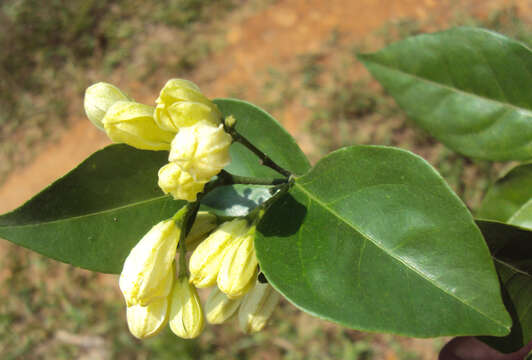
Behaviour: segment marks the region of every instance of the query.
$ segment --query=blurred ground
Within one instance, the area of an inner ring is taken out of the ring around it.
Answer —
[[[504,166],[472,161],[447,150],[410,124],[391,99],[387,97],[356,60],[355,53],[376,50],[388,43],[413,34],[436,31],[454,25],[474,25],[492,28],[531,44],[532,0],[503,1],[367,0],[216,1],[204,8],[196,1],[169,1],[169,10],[147,3],[135,3],[140,9],[137,14],[120,8],[124,3],[118,0],[109,8],[102,9],[91,3],[78,11],[103,13],[101,22],[84,24],[84,17],[73,17],[78,23],[56,28],[47,24],[45,31],[69,30],[75,35],[59,38],[56,43],[38,42],[31,54],[12,47],[12,54],[32,59],[31,65],[40,71],[20,80],[14,71],[0,90],[2,115],[0,123],[0,178],[5,180],[0,189],[0,213],[13,209],[109,141],[85,119],[82,106],[82,91],[93,82],[104,81],[116,84],[138,101],[151,104],[165,81],[172,77],[186,77],[196,82],[209,97],[239,97],[264,107],[283,123],[313,161],[335,148],[355,143],[387,144],[407,148],[423,156],[439,169],[450,184],[472,208],[476,206],[489,182]],[[90,273],[48,260],[2,241],[0,245],[0,295],[4,300],[0,305],[0,353],[5,358],[171,358],[328,359],[434,359],[444,339],[424,340],[360,333],[312,318],[285,304],[277,311],[267,331],[250,337],[242,336],[234,325],[212,327],[198,341],[182,342],[169,334],[141,343],[127,335],[122,300],[116,285],[116,277]],[[0,19],[8,18],[15,29],[29,19],[38,23],[39,18],[21,18],[21,1],[8,1],[1,7]],[[4,72],[14,65],[9,59],[0,57]],[[80,38],[88,42],[87,49],[72,44]],[[23,40],[33,34],[10,32]],[[47,48],[53,46],[63,50],[58,55]],[[74,4],[68,15],[78,14]],[[10,40],[4,31],[0,42]]]

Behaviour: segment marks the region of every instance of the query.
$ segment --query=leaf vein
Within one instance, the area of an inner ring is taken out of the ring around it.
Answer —
[[[524,111],[526,115],[532,117],[532,108],[523,108],[519,106],[515,105],[511,103],[506,103],[496,99],[494,99],[474,93],[460,89],[451,87],[451,86],[440,83],[433,80],[421,77],[415,74],[410,73],[406,71],[392,67],[387,64],[380,63],[372,59],[371,62],[378,66],[386,68],[391,71],[399,73],[405,76],[414,78],[422,82],[428,83],[434,86],[444,88],[450,91],[456,92],[462,94],[466,96],[476,97],[487,102],[491,102],[503,106],[512,108],[518,111]]]

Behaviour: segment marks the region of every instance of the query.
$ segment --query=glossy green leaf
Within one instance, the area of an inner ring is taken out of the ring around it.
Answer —
[[[489,191],[484,199],[478,212],[478,217],[486,219],[496,220],[504,222],[508,221],[514,214],[532,198],[532,164],[523,164],[514,168],[503,177],[496,182]]]
[[[137,150],[125,145],[111,145],[93,154],[72,171],[54,183],[18,209],[0,217],[0,236],[25,247],[57,260],[95,271],[117,273],[121,271],[123,261],[136,242],[156,223],[172,215],[185,203],[174,201],[162,193],[157,185],[157,170],[167,162],[168,153]]]
[[[480,232],[465,206],[433,168],[420,157],[401,149],[373,146],[357,146],[339,150],[322,159],[308,174],[298,178],[288,194],[277,201],[265,215],[259,226],[259,234],[255,242],[261,268],[272,285],[290,301],[306,312],[360,330],[396,333],[421,337],[480,334],[501,336],[508,333],[512,322],[502,303],[499,284],[491,257]]]
[[[304,174],[310,169],[310,165],[306,157],[290,135],[274,118],[263,110],[254,105],[244,101],[233,99],[216,99],[215,102],[225,117],[233,115],[237,121],[236,126],[237,131],[244,136],[259,149],[265,153],[280,166],[295,174]],[[233,144],[231,151],[232,163],[225,169],[231,173],[244,176],[267,177],[273,178],[281,176],[274,171],[261,165],[253,153],[240,144]]]
[[[449,147],[460,153],[477,158],[491,160],[523,160],[532,158],[532,51],[523,44],[496,33],[481,29],[469,28],[456,28],[433,34],[415,36],[391,45],[377,53],[360,55],[361,60],[372,74],[416,123]]]
[[[504,302],[512,317],[513,323],[511,333],[505,337],[483,337],[480,339],[501,352],[514,352],[526,345],[532,340],[532,296],[532,232],[521,228],[493,221],[477,221],[495,260],[496,266],[503,289],[503,296]]]

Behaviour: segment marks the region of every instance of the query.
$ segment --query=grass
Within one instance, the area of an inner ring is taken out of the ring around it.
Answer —
[[[14,167],[28,163],[35,155],[44,141],[57,139],[68,125],[64,120],[79,116],[84,88],[90,83],[108,76],[119,69],[128,73],[129,81],[142,81],[148,86],[160,85],[160,79],[156,76],[162,73],[178,76],[190,71],[203,59],[220,46],[218,36],[223,33],[220,23],[231,10],[240,4],[240,0],[219,0],[207,2],[199,0],[134,1],[116,0],[107,2],[76,0],[67,2],[56,0],[42,2],[35,0],[6,0],[0,4],[0,79],[0,184]]]

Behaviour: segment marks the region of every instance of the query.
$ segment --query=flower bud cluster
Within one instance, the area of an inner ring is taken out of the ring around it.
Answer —
[[[199,203],[186,205],[173,218],[162,221],[151,228],[132,249],[124,262],[119,284],[127,306],[126,316],[129,329],[134,336],[141,339],[156,335],[168,324],[175,334],[183,338],[194,338],[201,333],[205,325],[204,314],[196,288],[214,287],[206,303],[206,318],[209,323],[221,324],[238,313],[238,320],[243,331],[247,333],[262,330],[279,300],[279,295],[271,286],[258,282],[258,263],[254,246],[256,227],[243,218],[236,218],[218,225],[218,217],[205,212],[196,213]],[[86,115],[96,126],[105,131],[111,140],[145,150],[169,150],[168,163],[158,171],[158,184],[165,194],[171,194],[175,200],[195,201],[208,182],[230,163],[229,148],[233,139],[225,130],[221,121],[222,116],[217,106],[204,96],[196,85],[186,80],[172,79],[166,83],[155,102],[155,107],[135,102],[111,84],[97,83],[87,89],[84,101]],[[176,273],[176,256],[178,245],[181,250],[180,270]],[[185,250],[192,251],[188,267],[191,276],[187,276]],[[195,222],[190,226],[190,220],[194,214]]]
[[[167,323],[176,335],[183,338],[193,338],[199,335],[205,326],[204,313],[196,288],[214,286],[205,305],[205,317],[210,324],[221,324],[236,314],[242,331],[248,333],[261,331],[279,301],[279,295],[272,287],[257,280],[258,265],[253,243],[256,228],[249,225],[246,219],[235,219],[224,223],[216,228],[217,220],[215,215],[205,212],[199,212],[185,240],[185,245],[195,248],[189,261],[190,277],[175,274],[175,257],[182,229],[183,219],[187,210],[183,208],[174,218],[163,221],[153,227],[136,245],[125,260],[119,283],[127,305],[127,320],[130,331],[134,336],[141,339],[157,335]]]
[[[216,105],[203,95],[198,87],[190,81],[179,79],[171,79],[165,85],[156,101],[155,107],[134,102],[113,85],[105,83],[94,84],[86,90],[84,104],[87,117],[98,127],[104,130],[113,142],[124,143],[139,149],[148,150],[165,150],[170,151],[168,164],[159,169],[159,186],[165,194],[170,194],[177,200],[195,201],[198,193],[202,192],[206,183],[230,163],[229,148],[232,142],[231,136],[225,132],[221,123],[222,115]]]
[[[236,219],[222,224],[197,246],[190,259],[189,266],[191,276],[189,281],[199,288],[215,286],[211,292],[206,304],[206,315],[208,323],[221,324],[233,316],[237,310],[240,326],[245,333],[260,331],[265,325],[279,300],[279,294],[273,290],[270,285],[261,283],[257,280],[258,264],[254,248],[255,226],[250,226],[245,219]]]
[[[174,218],[163,221],[153,227],[137,244],[130,252],[124,263],[119,282],[119,286],[124,296],[127,307],[127,320],[130,331],[137,338],[147,338],[158,334],[165,325],[169,323],[171,330],[177,335],[184,338],[192,338],[198,336],[204,327],[203,312],[197,292],[195,287],[190,284],[187,276],[175,276],[175,260],[176,252],[181,233],[182,220],[187,209],[183,208]],[[185,243],[198,241],[195,237],[206,236],[216,226],[216,216],[202,212],[197,215],[197,221],[193,224],[191,233],[192,239],[185,238]]]

